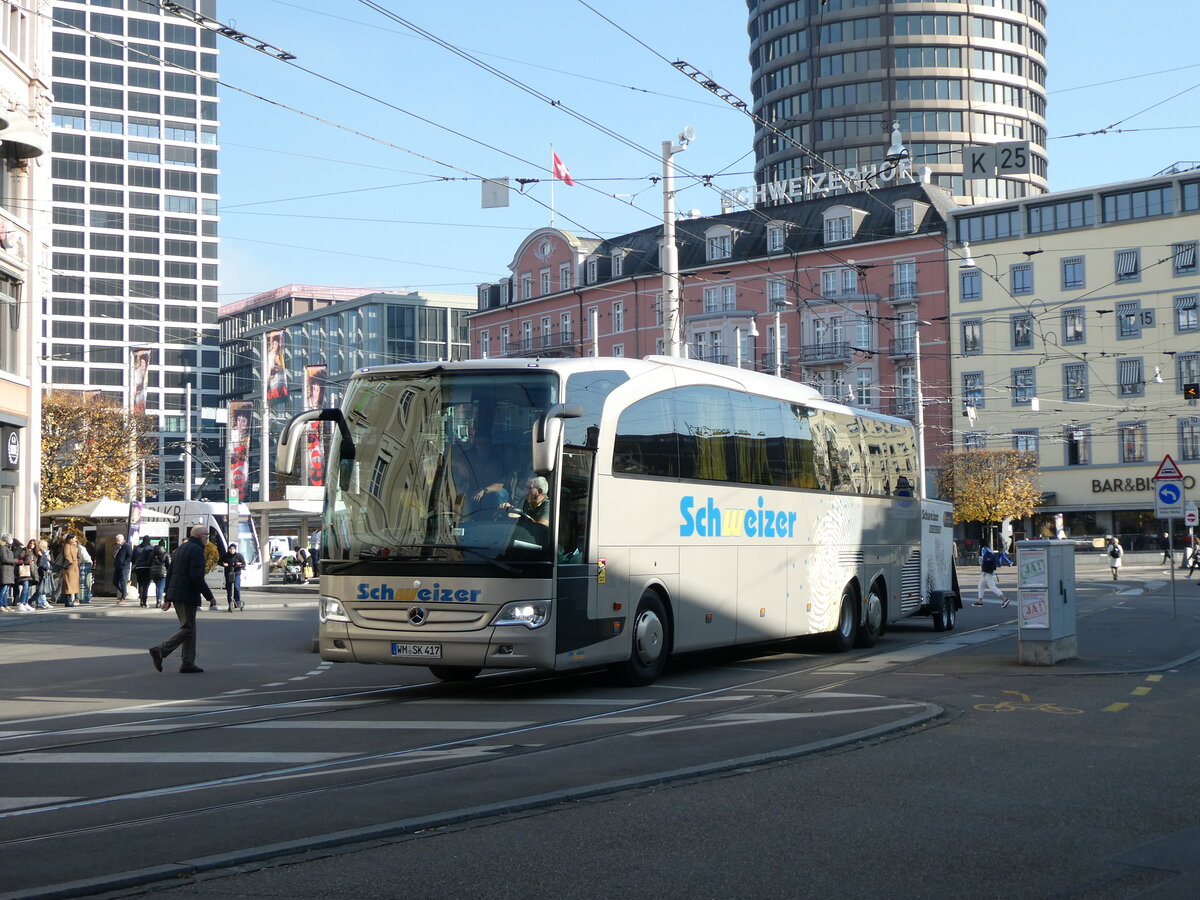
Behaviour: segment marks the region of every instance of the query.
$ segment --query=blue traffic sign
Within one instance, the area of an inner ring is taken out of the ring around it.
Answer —
[[[1184,487],[1180,481],[1171,480],[1156,482],[1155,491],[1155,514],[1157,518],[1164,519],[1183,518],[1186,502]]]
[[[1179,503],[1182,497],[1182,488],[1178,485],[1169,482],[1158,486],[1158,494],[1162,503],[1173,506]]]

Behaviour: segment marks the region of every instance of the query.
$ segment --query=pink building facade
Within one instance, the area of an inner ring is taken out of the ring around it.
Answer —
[[[915,419],[918,367],[922,386],[927,468],[936,469],[951,442],[945,214],[953,207],[948,193],[939,187],[914,183],[681,221],[677,224],[683,336],[690,357],[778,374],[814,386],[828,399]],[[661,226],[606,240],[580,237],[557,228],[541,228],[522,240],[503,280],[479,286],[479,308],[469,322],[473,357],[644,356],[663,353]]]

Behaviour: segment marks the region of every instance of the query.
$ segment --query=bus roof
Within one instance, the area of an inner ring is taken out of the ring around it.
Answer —
[[[686,358],[652,355],[641,359],[625,357],[539,358],[472,359],[449,362],[405,363],[359,369],[352,376],[352,380],[437,372],[548,370],[568,375],[575,372],[620,370],[632,376],[658,371],[665,366],[689,371],[715,381],[738,387],[755,394],[792,400],[816,408],[846,412],[910,426],[909,420],[886,415],[875,411],[859,409],[825,399],[818,390],[809,385],[750,370]]]

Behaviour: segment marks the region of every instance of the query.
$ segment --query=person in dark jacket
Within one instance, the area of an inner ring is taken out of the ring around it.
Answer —
[[[132,560],[133,572],[137,586],[141,607],[147,607],[151,577],[151,560],[154,549],[148,535],[143,535],[140,543],[133,551]]]
[[[152,549],[150,553],[150,580],[155,584],[155,608],[159,608],[165,600],[165,588],[170,560],[168,553],[164,545],[164,541],[160,540]]]
[[[188,539],[174,552],[169,569],[164,610],[174,605],[180,627],[175,633],[160,645],[148,649],[154,665],[160,673],[163,669],[163,661],[177,647],[182,646],[180,673],[202,673],[202,669],[195,664],[196,652],[196,619],[198,610],[206,597],[210,603],[215,603],[215,599],[205,580],[205,559],[204,546],[208,533],[208,526],[200,524],[192,526]]]
[[[114,539],[115,548],[113,558],[113,583],[117,596],[117,602],[120,606],[125,604],[132,557],[132,549],[127,542],[124,534],[117,534]]]
[[[11,604],[11,600],[14,596],[16,581],[15,576],[17,561],[11,547],[12,536],[6,533],[0,536],[0,610],[6,612],[17,609],[16,604]]]
[[[240,589],[242,573],[246,566],[245,557],[231,544],[221,564],[224,569],[225,583],[227,594],[228,612],[232,613],[234,609],[243,610]]]

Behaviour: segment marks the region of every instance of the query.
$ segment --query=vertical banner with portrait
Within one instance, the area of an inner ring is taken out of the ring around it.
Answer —
[[[284,330],[277,330],[266,333],[266,357],[264,371],[266,379],[266,399],[271,400],[287,398],[288,394],[287,372],[285,364],[284,345]]]
[[[324,486],[324,476],[323,423],[318,421],[309,422],[305,452],[305,471],[306,483],[313,486]],[[325,377],[327,373],[327,366],[322,364],[305,365],[304,376],[304,409],[322,409],[325,405]]]
[[[234,401],[229,404],[228,413],[228,474],[227,483],[229,496],[236,495],[238,502],[244,501],[249,474],[249,458],[252,421],[252,403],[248,401]]]
[[[131,381],[130,406],[133,413],[139,415],[144,415],[146,411],[146,397],[148,382],[148,371],[151,353],[151,349],[132,349],[131,354],[131,361],[133,372]]]
[[[140,533],[143,508],[145,504],[135,501],[130,503],[129,507],[127,537],[129,545],[132,547],[138,541]]]

